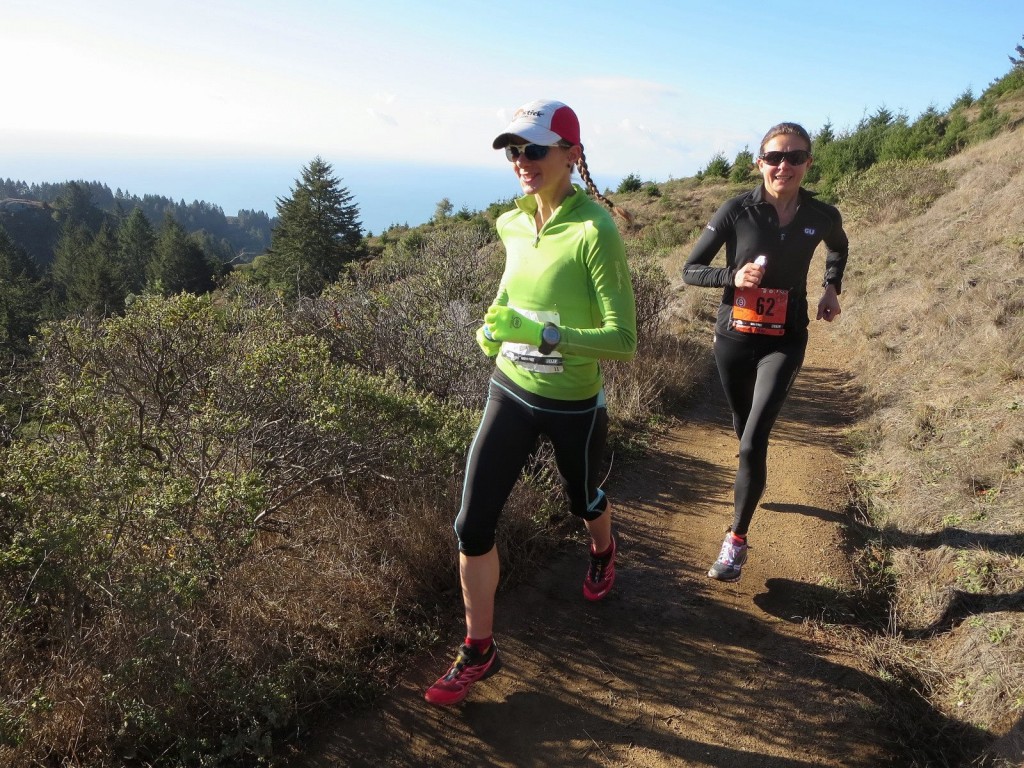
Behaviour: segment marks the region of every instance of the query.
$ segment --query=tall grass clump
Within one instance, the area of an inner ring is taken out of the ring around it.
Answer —
[[[845,177],[836,185],[836,192],[842,201],[844,220],[852,222],[862,220],[877,224],[899,220],[924,211],[936,200],[953,186],[948,171],[936,167],[934,163],[924,160],[895,160],[876,163],[866,170]]]

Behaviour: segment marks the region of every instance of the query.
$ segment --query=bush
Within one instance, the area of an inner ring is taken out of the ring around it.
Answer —
[[[344,279],[328,288],[320,298],[308,301],[302,306],[301,321],[308,332],[316,335],[328,345],[333,360],[379,375],[388,374],[437,397],[469,408],[478,406],[493,363],[481,355],[474,338],[487,307],[495,297],[503,263],[500,252],[481,231],[467,225],[444,228],[419,236],[412,245],[404,241],[371,264],[350,271]]]
[[[623,178],[619,184],[616,191],[619,194],[639,191],[644,184],[638,175],[631,173]]]
[[[232,629],[217,606],[218,587],[252,560],[261,529],[277,530],[289,505],[316,489],[344,483],[349,495],[365,491],[383,476],[449,478],[455,471],[474,427],[469,414],[407,389],[399,381],[332,364],[323,341],[293,332],[281,307],[242,297],[227,303],[185,295],[136,301],[122,317],[104,321],[70,320],[44,328],[38,373],[43,399],[31,405],[34,429],[15,438],[0,467],[0,600],[6,620],[0,635],[0,660],[12,680],[35,680],[33,690],[3,689],[0,730],[9,745],[46,754],[74,743],[80,757],[93,754],[95,764],[120,764],[130,756],[174,766],[205,753],[226,761],[262,753],[275,730],[290,721],[301,698],[320,693],[302,674],[302,654],[270,646],[250,656],[224,644]]]
[[[921,213],[937,199],[954,187],[949,173],[925,161],[890,161],[876,164],[867,170],[845,178],[837,186],[836,191],[845,218],[875,223],[898,220],[907,216]]]
[[[1024,90],[1024,67],[1016,66],[1007,73],[1007,74],[993,82],[985,91],[979,100],[995,100],[1001,97]]]
[[[731,166],[729,162],[725,157],[723,153],[719,152],[711,159],[705,168],[697,173],[697,178],[702,179],[728,179],[730,174]]]

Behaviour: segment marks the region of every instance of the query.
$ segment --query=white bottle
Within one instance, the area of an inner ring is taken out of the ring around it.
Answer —
[[[754,263],[764,269],[767,263],[767,257],[764,255],[760,255],[755,258]]]

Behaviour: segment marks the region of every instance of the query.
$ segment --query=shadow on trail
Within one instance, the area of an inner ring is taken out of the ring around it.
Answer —
[[[760,509],[781,513],[796,514],[813,517],[832,524],[848,525],[850,521],[849,514],[845,512],[839,512],[801,504],[779,503],[764,503],[759,505]]]
[[[948,527],[939,531],[926,534],[912,534],[889,528],[878,532],[887,546],[899,548],[911,547],[921,549],[935,549],[943,546],[958,549],[980,549],[1018,557],[1024,556],[1024,534],[1007,534],[969,531],[954,527]]]
[[[503,727],[510,729],[518,736],[520,745],[529,744],[531,754],[545,755],[531,764],[559,766],[615,765],[614,753],[590,737],[589,729],[599,736],[616,724],[607,718],[594,717],[582,731],[584,735],[577,747],[566,750],[561,736],[554,742],[545,741],[537,736],[546,732],[546,719],[553,718],[557,723],[572,727],[583,711],[545,693],[514,693],[502,702],[480,704],[480,710],[497,710],[486,714],[483,718],[504,723]],[[672,755],[688,764],[716,766],[733,765],[757,765],[763,768],[813,768],[818,764],[814,761],[758,755],[725,746],[709,744],[685,738],[677,738]],[[484,743],[493,743],[493,734],[482,730],[476,734]],[[522,752],[521,746],[503,757],[513,764]],[[642,731],[644,726],[638,719],[635,730]]]

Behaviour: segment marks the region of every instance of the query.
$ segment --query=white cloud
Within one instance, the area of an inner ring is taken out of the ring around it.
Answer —
[[[375,120],[389,125],[394,127],[398,127],[398,121],[391,115],[383,113],[371,107],[367,108],[367,113]]]

